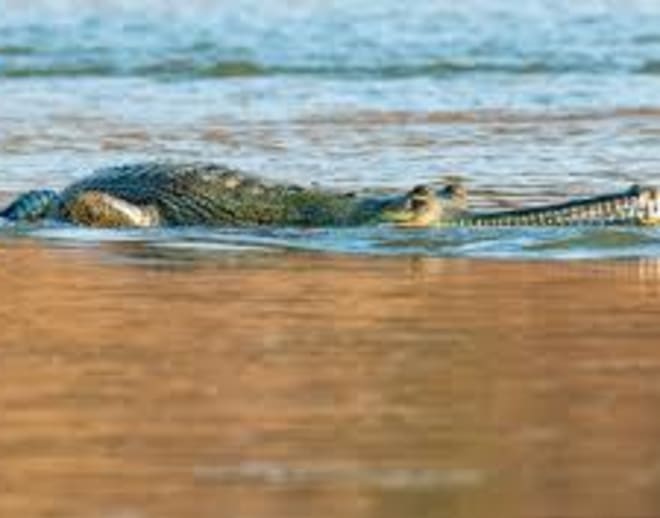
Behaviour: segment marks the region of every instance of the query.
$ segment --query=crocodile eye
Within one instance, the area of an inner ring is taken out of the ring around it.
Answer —
[[[416,186],[410,191],[410,195],[413,197],[424,197],[429,196],[432,192],[430,188],[426,185],[422,184]]]

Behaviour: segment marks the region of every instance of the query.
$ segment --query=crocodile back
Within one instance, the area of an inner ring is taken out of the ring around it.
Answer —
[[[73,184],[63,192],[64,205],[82,192],[91,191],[103,192],[141,206],[156,206],[165,225],[246,225],[255,224],[308,225],[351,224],[363,216],[356,211],[357,203],[351,196],[315,189],[308,189],[293,185],[269,183],[260,178],[217,164],[198,163],[184,164],[160,163],[142,163],[103,169]]]

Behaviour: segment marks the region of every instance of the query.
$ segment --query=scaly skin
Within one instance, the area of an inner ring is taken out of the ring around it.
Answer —
[[[453,223],[462,226],[566,226],[589,225],[654,225],[660,223],[660,198],[656,189],[634,186],[622,192],[569,201],[564,203],[491,213],[472,213],[458,219]]]
[[[428,226],[465,227],[498,226],[539,226],[640,225],[660,225],[660,196],[656,188],[640,187],[635,185],[626,191],[565,202],[561,203],[521,209],[489,212],[473,212],[465,211],[451,214],[447,214],[433,190],[425,186],[417,186],[408,194],[407,207],[389,212],[390,220],[403,226],[424,227]]]
[[[532,208],[486,213],[475,213],[465,210],[466,194],[462,187],[452,185],[437,191],[423,184],[402,195],[372,197],[358,196],[313,188],[268,183],[256,177],[215,164],[176,164],[155,162],[107,168],[72,184],[59,195],[53,191],[32,191],[21,196],[0,213],[0,217],[20,221],[32,221],[48,217],[94,227],[205,225],[210,226],[272,225],[287,226],[353,226],[389,222],[404,226],[541,226],[564,225],[639,225],[660,223],[660,202],[657,190],[635,186],[624,192]]]
[[[0,214],[10,220],[33,221],[48,217],[94,227],[203,225],[210,226],[270,225],[293,226],[336,226],[361,225],[377,223],[386,205],[403,202],[404,196],[376,197],[364,197],[312,188],[270,183],[256,177],[218,165],[202,164],[143,163],[104,169],[73,184],[58,195],[52,191],[32,191],[20,197]]]

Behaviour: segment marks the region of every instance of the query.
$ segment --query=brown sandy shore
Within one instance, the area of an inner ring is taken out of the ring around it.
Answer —
[[[229,255],[192,261],[142,263],[123,259],[107,250],[53,249],[25,241],[0,246],[0,516],[99,517],[420,517],[658,517],[660,511],[660,261],[536,263],[427,259],[372,259],[297,254]]]

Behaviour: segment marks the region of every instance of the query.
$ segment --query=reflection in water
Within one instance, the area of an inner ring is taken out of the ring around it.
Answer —
[[[353,516],[550,517],[657,516],[659,512],[660,452],[658,445],[660,274],[659,261],[552,263],[494,262],[424,258],[368,259],[306,254],[235,252],[181,262],[121,263],[114,244],[94,250],[50,249],[15,241],[0,245],[0,456],[0,514],[4,516]]]
[[[604,226],[562,227],[538,227],[422,228],[418,229],[398,228],[389,225],[345,228],[291,228],[269,227],[208,228],[194,227],[133,229],[112,230],[83,228],[51,221],[33,225],[4,223],[0,219],[0,237],[13,238],[38,238],[59,246],[101,246],[115,254],[123,261],[130,260],[152,263],[159,260],[179,262],[224,251],[259,250],[263,252],[301,251],[378,256],[461,257],[555,260],[560,259],[617,259],[630,258],[655,261],[660,255],[660,226],[644,227],[608,227]]]

